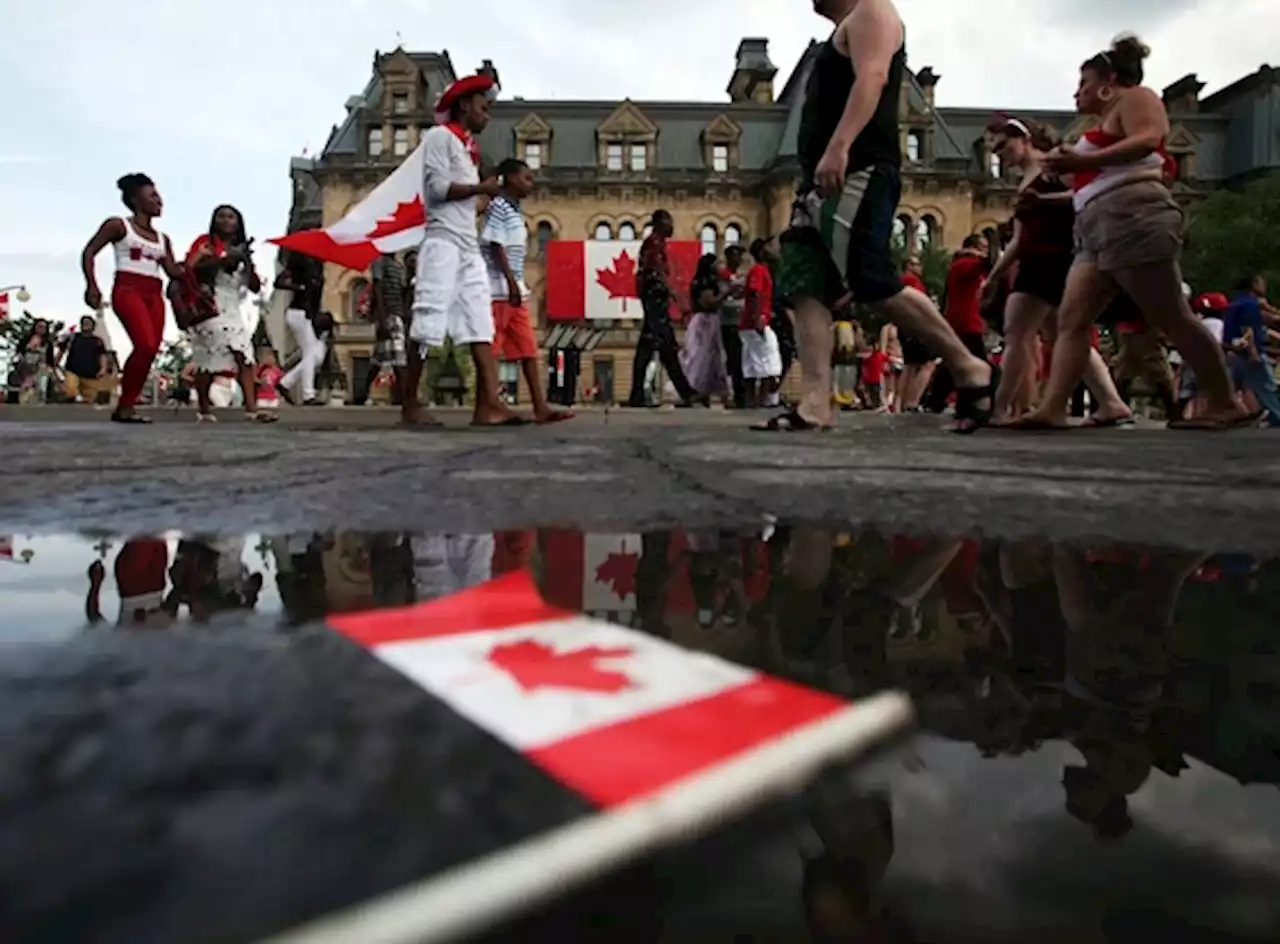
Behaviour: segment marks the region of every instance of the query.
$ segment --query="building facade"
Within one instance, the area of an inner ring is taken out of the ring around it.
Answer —
[[[767,40],[750,38],[740,43],[722,102],[552,100],[536,101],[508,95],[494,104],[492,122],[480,140],[486,165],[515,155],[534,169],[538,189],[524,205],[530,229],[529,281],[533,314],[539,316],[543,295],[542,251],[549,240],[625,240],[640,237],[650,214],[660,206],[673,212],[677,239],[699,239],[708,251],[779,234],[786,226],[799,175],[795,149],[804,89],[818,44],[812,44],[782,84],[769,56]],[[902,247],[957,247],[968,233],[993,231],[1011,214],[1015,180],[1001,168],[986,129],[994,109],[934,107],[939,75],[927,67],[906,74],[899,100],[904,161],[903,192],[896,236]],[[290,231],[335,224],[412,151],[431,120],[433,102],[457,75],[448,54],[396,51],[375,55],[365,91],[346,102],[347,118],[334,128],[318,157],[293,159]],[[1176,193],[1183,201],[1280,166],[1280,71],[1266,67],[1205,99],[1197,76],[1189,75],[1164,90],[1173,125],[1167,147],[1180,164]],[[323,303],[340,322],[336,353],[349,378],[366,369],[374,331],[360,317],[359,301],[368,284],[365,274],[328,266]],[[639,325],[623,321],[613,325],[598,348],[585,357],[579,384],[597,388],[604,403],[624,399],[631,380],[631,357]],[[1020,112],[1070,141],[1088,127],[1085,119],[1069,111]],[[497,75],[492,61],[480,68]]]

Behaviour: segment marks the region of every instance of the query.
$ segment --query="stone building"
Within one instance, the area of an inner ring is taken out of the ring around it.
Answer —
[[[486,164],[517,155],[534,169],[539,187],[525,206],[532,244],[527,275],[536,316],[543,295],[542,248],[552,239],[630,239],[642,234],[648,216],[660,206],[674,213],[678,238],[701,240],[708,250],[779,233],[786,225],[798,177],[796,141],[805,83],[817,45],[811,45],[783,82],[769,55],[767,39],[749,38],[740,42],[722,101],[524,100],[517,89],[505,89],[481,142]],[[939,74],[926,67],[908,73],[900,93],[905,181],[896,236],[904,248],[928,244],[953,249],[969,233],[991,231],[1010,215],[1014,182],[1000,167],[985,129],[995,109],[934,107]],[[334,224],[415,148],[439,94],[457,75],[448,54],[396,51],[375,55],[367,88],[346,102],[347,114],[317,157],[293,159],[291,230]],[[1182,200],[1280,165],[1280,72],[1267,67],[1206,98],[1199,98],[1204,85],[1191,74],[1164,90],[1174,124],[1168,147],[1180,163],[1178,194]],[[366,284],[361,274],[329,266],[323,303],[342,322],[337,351],[348,376],[366,369],[374,332],[358,318],[357,302]],[[621,400],[629,388],[636,324],[619,321],[582,366],[581,387],[601,386],[602,400]],[[1084,130],[1084,121],[1070,111],[1021,112],[1070,139]],[[488,60],[480,68],[497,73]]]

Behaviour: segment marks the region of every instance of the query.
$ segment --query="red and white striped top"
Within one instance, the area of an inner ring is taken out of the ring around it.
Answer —
[[[1137,161],[1098,168],[1093,170],[1079,171],[1074,174],[1074,205],[1077,212],[1098,197],[1120,186],[1141,180],[1162,180],[1167,159],[1163,140],[1157,150]],[[1099,151],[1121,141],[1122,137],[1097,129],[1086,131],[1074,148],[1077,153],[1084,154]]]

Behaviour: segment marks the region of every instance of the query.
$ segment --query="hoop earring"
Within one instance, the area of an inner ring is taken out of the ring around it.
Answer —
[[[1105,103],[1109,102],[1114,98],[1115,92],[1111,87],[1105,87],[1099,90],[1098,95],[1099,100]]]

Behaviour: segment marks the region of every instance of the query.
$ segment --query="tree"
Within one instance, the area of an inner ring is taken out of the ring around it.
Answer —
[[[155,361],[153,369],[155,373],[167,375],[177,379],[192,359],[192,352],[189,344],[184,338],[179,340],[165,343]]]
[[[19,345],[31,332],[36,321],[43,320],[48,322],[51,336],[56,339],[65,331],[65,323],[49,319],[43,319],[24,310],[21,316],[0,320],[0,364],[3,368],[3,373],[7,375],[14,353]]]
[[[1241,277],[1258,274],[1266,275],[1271,286],[1280,286],[1280,173],[1271,173],[1238,191],[1218,190],[1191,208],[1190,221],[1182,263],[1185,278],[1196,293],[1230,290]]]

